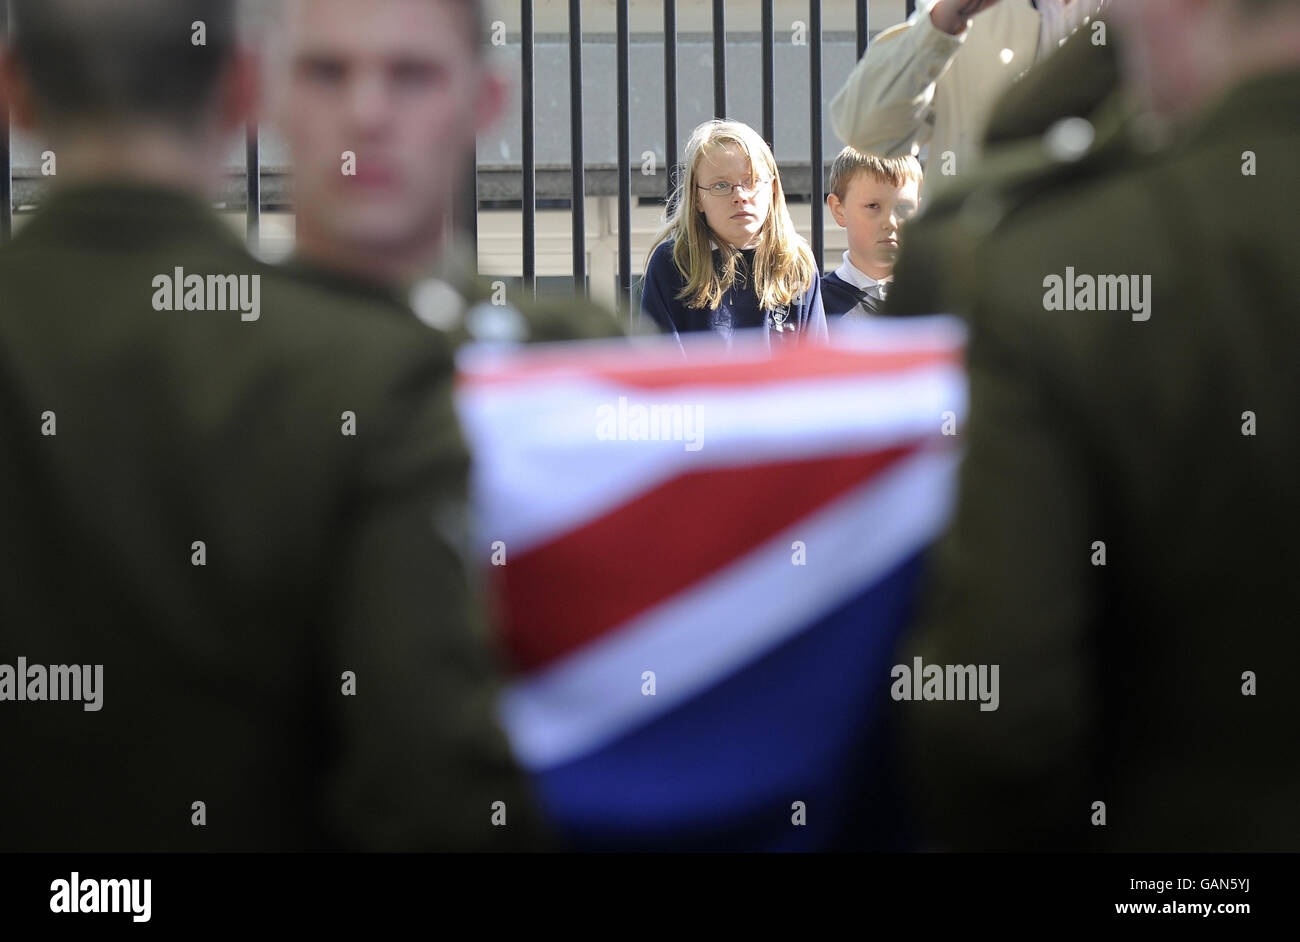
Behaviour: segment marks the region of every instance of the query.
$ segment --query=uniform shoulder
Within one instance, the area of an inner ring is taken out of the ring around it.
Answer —
[[[453,369],[452,347],[445,336],[421,324],[408,309],[379,292],[345,291],[291,270],[259,262],[256,271],[261,276],[262,314],[258,322],[245,326],[258,333],[257,344],[263,354],[255,360],[271,370],[287,369],[296,374],[326,379],[339,391],[349,390],[356,396],[387,395],[386,390],[410,381],[415,374],[433,382],[437,376],[450,376]]]
[[[517,338],[531,342],[547,342],[620,337],[626,334],[614,312],[577,291],[553,296],[542,295],[534,297],[524,290],[508,295],[488,285],[477,283],[467,291],[466,339],[485,339],[477,336],[474,322],[482,311],[495,315],[494,320],[504,316],[523,322],[516,327]]]
[[[1130,120],[1105,143],[1073,160],[1049,157],[1053,146],[1049,141],[1037,167],[1023,167],[1018,175],[1005,171],[1000,178],[987,178],[972,188],[952,210],[970,237],[996,236],[995,242],[1026,238],[1046,250],[1063,243],[1093,242],[1099,254],[1123,258],[1133,248],[1184,243],[1188,224],[1213,225],[1213,219],[1198,219],[1201,205],[1218,205],[1212,193],[1227,193],[1240,210],[1239,200],[1261,200],[1261,212],[1270,196],[1241,170],[1243,154],[1236,141],[1207,136],[1196,139],[1150,139],[1148,124]],[[1290,133],[1276,128],[1256,128],[1254,138],[1267,145],[1274,135]]]
[[[464,322],[453,332],[455,342],[491,339],[486,334],[501,334],[517,341],[544,342],[618,337],[626,335],[613,312],[575,289],[560,294],[535,296],[524,287],[511,291],[505,281],[476,273],[463,266],[450,271],[450,287],[465,300]]]
[[[287,325],[295,327],[304,322],[311,324],[313,332],[326,336],[352,337],[360,333],[370,335],[375,343],[405,344],[412,337],[424,336],[428,331],[399,300],[380,291],[345,290],[272,265],[263,265],[261,269],[264,299],[269,299]]]
[[[1197,246],[1186,244],[1192,233],[1180,233],[1175,210],[1152,180],[1160,175],[1148,167],[1045,189],[1006,215],[991,231],[980,235],[965,229],[968,250],[961,300],[971,321],[972,350],[999,351],[999,362],[1032,371],[1043,384],[1084,403],[1100,375],[1139,374],[1166,349],[1185,349],[1185,340],[1199,331],[1198,320],[1206,314],[1194,288]]]
[[[539,298],[535,300],[526,298],[520,300],[520,308],[530,328],[530,339],[540,342],[621,337],[626,335],[615,314],[599,304],[579,294],[561,299]]]
[[[1056,53],[1032,67],[1022,79],[1011,86],[996,103],[988,121],[985,136],[986,146],[1038,135],[1048,130],[1055,121],[1072,116],[1090,116],[1119,88],[1118,58],[1113,43],[1095,44],[1092,30],[1082,29],[1072,35]]]

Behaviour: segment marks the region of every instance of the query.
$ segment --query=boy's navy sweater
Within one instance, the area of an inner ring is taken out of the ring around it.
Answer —
[[[787,339],[827,341],[827,324],[822,305],[819,278],[785,310],[760,309],[750,276],[755,254],[755,249],[742,250],[735,283],[724,295],[718,307],[713,310],[690,308],[677,297],[687,281],[672,259],[673,242],[669,241],[658,246],[652,254],[644,278],[641,306],[642,317],[651,319],[664,331],[679,338],[682,333],[712,331],[720,335],[729,349],[735,329],[762,328],[767,345]],[[715,265],[721,265],[721,251],[714,249]]]
[[[823,276],[821,280],[822,297],[825,313],[828,318],[836,317],[851,313],[861,316],[865,313],[859,305],[866,303],[869,307],[878,308],[879,302],[870,296],[862,289],[841,279],[834,271]]]

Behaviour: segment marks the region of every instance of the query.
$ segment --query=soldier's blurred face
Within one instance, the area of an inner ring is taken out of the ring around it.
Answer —
[[[276,112],[293,154],[295,192],[299,223],[339,243],[401,247],[427,238],[429,231],[440,230],[478,132],[496,120],[504,100],[504,85],[479,58],[469,16],[455,0],[287,0],[283,36],[286,73]]]
[[[1137,95],[1154,111],[1173,115],[1193,108],[1200,103],[1203,67],[1206,56],[1215,57],[1221,53],[1213,38],[1209,15],[1215,6],[1200,0],[1190,3],[1185,0],[1115,0],[1110,7],[1111,13],[1122,30],[1124,39],[1121,48],[1127,78]]]
[[[851,257],[860,267],[864,262],[877,272],[892,269],[900,250],[902,225],[916,213],[919,203],[919,187],[916,179],[908,179],[901,188],[877,179],[869,172],[859,172],[850,181],[842,201],[833,193],[827,200],[838,224],[846,228]],[[868,271],[873,278],[879,275]]]

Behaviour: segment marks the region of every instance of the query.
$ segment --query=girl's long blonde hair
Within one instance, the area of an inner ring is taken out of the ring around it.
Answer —
[[[737,278],[740,252],[711,230],[702,211],[695,209],[699,162],[728,146],[738,146],[748,157],[755,177],[771,176],[773,189],[769,211],[762,227],[754,259],[753,283],[762,309],[787,306],[811,285],[819,270],[808,244],[798,233],[789,215],[776,163],[767,142],[751,127],[736,121],[714,119],[695,127],[685,148],[684,171],[672,196],[673,212],[651,244],[651,252],[668,239],[674,240],[673,260],[687,280],[677,299],[696,309],[715,309]],[[723,263],[718,269],[713,262],[711,238],[722,252]]]

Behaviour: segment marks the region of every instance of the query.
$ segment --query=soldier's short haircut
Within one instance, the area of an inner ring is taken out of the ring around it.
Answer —
[[[469,35],[473,41],[475,52],[481,55],[489,43],[489,17],[486,0],[455,0],[455,5],[459,6],[467,20],[469,28]]]
[[[860,173],[868,174],[878,181],[894,187],[901,187],[910,180],[915,180],[919,186],[922,181],[922,168],[916,158],[910,155],[893,158],[883,158],[859,151],[852,147],[845,147],[835,158],[830,171],[828,189],[842,201],[846,199],[849,187],[853,179]]]
[[[218,78],[231,59],[236,43],[236,0],[12,0],[13,52],[32,89],[42,121],[50,125],[70,119],[157,122],[184,129],[200,123],[213,102]]]
[[[490,21],[496,7],[488,0],[430,0],[430,2],[446,3],[459,10],[466,29],[466,35],[472,42],[472,48],[476,55],[482,57],[490,44]],[[264,0],[264,13],[271,22],[282,21],[284,0]],[[245,0],[253,4],[256,0]]]

